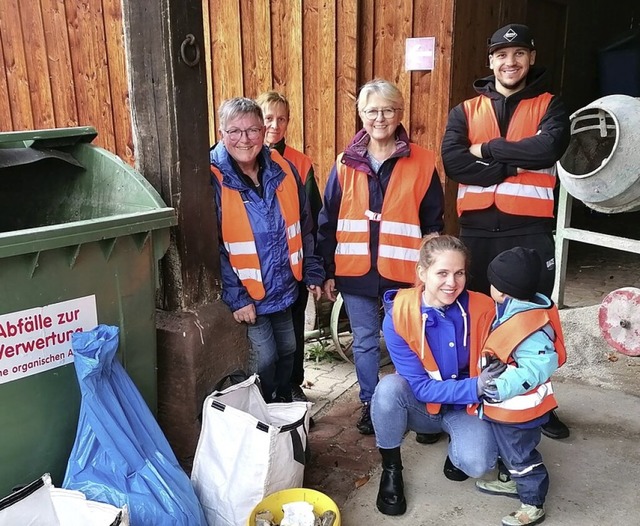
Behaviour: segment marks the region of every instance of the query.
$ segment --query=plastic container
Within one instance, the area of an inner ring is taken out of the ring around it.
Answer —
[[[177,223],[173,209],[166,206],[151,185],[137,172],[113,154],[91,144],[97,133],[92,127],[0,133],[0,345],[0,494],[8,494],[13,486],[27,483],[48,471],[56,484],[60,485],[76,433],[80,396],[74,369],[69,330],[89,330],[99,323],[119,326],[122,334],[118,356],[153,412],[157,404],[155,303],[157,283],[157,263],[169,246],[169,227]]]
[[[247,521],[247,526],[255,526],[255,514],[262,511],[270,511],[274,516],[274,520],[278,523],[282,520],[283,516],[282,505],[292,502],[301,501],[307,502],[313,505],[314,511],[318,516],[327,511],[332,511],[336,513],[336,519],[333,526],[341,526],[341,519],[339,509],[333,500],[326,495],[316,490],[305,488],[291,488],[293,489],[282,490],[272,494],[263,499],[252,511]]]

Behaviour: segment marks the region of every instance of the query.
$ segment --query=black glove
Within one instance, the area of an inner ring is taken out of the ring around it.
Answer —
[[[506,370],[507,366],[506,364],[498,360],[493,360],[488,366],[483,369],[478,377],[477,386],[477,392],[478,398],[481,398],[487,389],[493,394],[494,392],[497,396],[497,391],[495,387],[495,383],[491,381],[498,377]]]

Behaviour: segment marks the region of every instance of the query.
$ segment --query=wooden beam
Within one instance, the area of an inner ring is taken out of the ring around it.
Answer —
[[[240,7],[240,12],[242,23],[242,53],[243,59],[242,64],[245,96],[255,98],[258,94],[271,88],[272,83],[271,30],[269,0],[241,0]]]
[[[33,129],[34,125],[26,60],[24,49],[18,0],[5,0],[0,2],[0,34],[2,38],[2,43],[8,90],[8,98],[12,114],[13,129],[18,130]]]
[[[132,0],[124,0],[123,7],[131,87],[131,101],[136,149],[136,166],[160,191],[165,202],[176,209],[179,225],[172,230],[172,242],[163,263],[163,309],[176,311],[213,301],[219,294],[219,258],[217,252],[217,230],[207,151],[209,146],[206,83],[206,70],[203,58],[192,68],[181,59],[179,50],[187,34],[194,34],[198,47],[204,44],[201,0],[161,0],[150,4]]]
[[[302,31],[302,0],[280,0],[271,4],[271,32],[273,59],[273,85],[274,89],[283,93],[289,101],[291,110],[291,119],[287,132],[287,140],[294,148],[302,149],[304,144],[303,137],[303,117],[304,113],[303,102],[302,57],[303,42]]]
[[[318,61],[316,67],[320,69],[319,86],[320,90],[319,103],[319,116],[317,133],[319,137],[319,155],[316,159],[320,172],[320,178],[324,187],[330,171],[334,163],[337,150],[336,145],[336,127],[337,123],[336,114],[336,49],[335,45],[336,37],[336,7],[337,0],[324,1],[320,8],[319,24]]]
[[[414,7],[413,2],[408,2],[399,0],[397,6],[395,34],[393,52],[393,62],[395,83],[403,94],[405,102],[405,108],[411,108],[412,91],[411,88],[411,72],[406,71],[405,66],[405,57],[406,39],[413,36],[413,25]],[[413,117],[410,111],[405,113],[403,123],[407,130],[411,130],[411,122]],[[418,16],[424,16],[420,12]]]
[[[374,71],[374,38],[375,16],[375,0],[362,0],[359,4],[359,11],[358,15],[359,21],[358,26],[360,29],[357,35],[359,55],[358,66],[358,87],[373,79]]]
[[[213,86],[214,106],[216,110],[224,100],[234,97],[242,96],[244,92],[241,45],[242,41],[242,32],[240,14],[240,5],[238,0],[229,0],[221,2],[215,2],[210,9],[210,20],[212,48],[212,74],[211,81]]]
[[[303,107],[304,145],[304,151],[314,162],[315,175],[322,193],[326,176],[323,171],[325,167],[319,164],[321,150],[319,141],[320,89],[319,81],[321,76],[318,65],[319,52],[316,46],[319,41],[320,22],[319,9],[319,0],[303,0],[303,33],[305,37],[302,52],[303,81],[304,101]]]
[[[116,152],[109,80],[105,65],[107,56],[105,34],[102,13],[102,5],[101,0],[89,0],[81,4],[70,2],[65,3],[67,17],[71,57],[75,82],[75,94],[77,102],[79,124],[95,126],[98,131],[98,138],[93,142],[111,151]]]
[[[69,127],[78,126],[78,117],[75,94],[73,88],[74,82],[69,43],[68,28],[64,0],[40,0],[43,15],[44,35],[48,56],[48,70],[50,77],[51,88],[56,127]]]
[[[132,134],[127,74],[124,51],[124,36],[122,26],[122,19],[121,0],[103,0],[103,12],[106,40],[106,45],[109,81],[114,128],[115,152],[124,160],[130,164],[134,164],[133,151],[133,138]]]
[[[29,74],[29,84],[31,99],[31,105],[34,124],[34,128],[39,129],[55,128],[55,122],[53,108],[53,101],[48,66],[47,51],[45,44],[43,19],[40,4],[24,0],[20,5],[20,19],[22,24],[23,44],[25,49],[26,67]]]
[[[9,131],[14,129],[12,119],[11,108],[9,98],[9,92],[8,88],[6,68],[4,60],[4,54],[2,42],[2,38],[0,38],[0,131]]]
[[[337,12],[336,52],[339,59],[336,63],[336,114],[341,117],[336,121],[336,151],[342,151],[348,144],[356,132],[357,120],[356,98],[357,94],[357,68],[358,58],[357,54],[358,12],[358,0],[340,0],[340,7]]]

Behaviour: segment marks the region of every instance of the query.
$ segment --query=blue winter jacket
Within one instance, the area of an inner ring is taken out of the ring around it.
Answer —
[[[214,192],[218,222],[218,231],[222,281],[222,299],[233,312],[253,302],[258,315],[269,314],[283,310],[292,305],[297,298],[299,285],[293,274],[290,266],[285,224],[275,192],[285,175],[281,167],[272,161],[268,147],[264,146],[260,154],[259,162],[263,168],[262,177],[263,197],[248,186],[234,170],[228,153],[223,143],[219,142],[210,152],[210,161],[213,166],[219,169],[223,176],[222,184],[241,193],[253,232],[260,262],[264,288],[266,293],[262,300],[253,300],[230,265],[228,253],[222,241],[220,196],[221,192],[217,178],[212,175],[211,180]],[[305,192],[295,168],[291,165],[292,170],[298,181],[300,205],[300,218],[303,241],[303,282],[307,285],[323,285],[324,273],[320,257],[314,255],[313,225]]]
[[[470,350],[469,325],[465,325],[462,311],[468,313],[469,295],[465,290],[452,305],[441,308],[435,308],[421,304],[421,314],[427,314],[425,333],[426,338],[442,377],[442,381],[430,378],[419,357],[396,331],[393,322],[393,303],[397,290],[390,290],[385,293],[383,299],[385,303],[386,313],[383,323],[383,331],[386,345],[397,372],[407,380],[417,400],[426,403],[453,404],[455,409],[465,409],[467,404],[478,403],[477,388],[477,377],[470,378],[469,367]],[[423,322],[419,318],[415,323]]]
[[[335,278],[337,291],[371,297],[381,297],[386,290],[402,288],[409,285],[386,279],[378,274],[377,265],[380,222],[370,221],[370,243],[371,265],[369,272],[362,276],[354,277],[335,276],[335,264],[334,257],[337,244],[336,233],[339,212],[342,199],[342,189],[338,180],[336,167],[334,164],[325,189],[323,206],[318,219],[317,252],[324,260],[327,278]],[[382,164],[377,174],[373,171],[366,157],[369,135],[364,129],[357,133],[343,153],[342,163],[368,174],[369,200],[369,209],[374,212],[381,212],[384,196],[397,161],[410,155],[410,139],[401,124],[396,131],[396,152]],[[420,205],[419,213],[421,230],[423,235],[433,232],[440,232],[443,228],[443,190],[435,168],[430,185]]]
[[[555,336],[552,326],[548,325],[523,340],[512,354],[517,366],[509,366],[495,381],[498,392],[498,400],[505,400],[524,393],[542,384],[548,380],[558,367],[558,356],[553,343]],[[512,298],[507,298],[503,304],[496,304],[496,318],[492,325],[492,331],[517,313],[540,308],[547,308],[551,306],[551,301],[545,296],[537,293],[533,301],[525,301]]]

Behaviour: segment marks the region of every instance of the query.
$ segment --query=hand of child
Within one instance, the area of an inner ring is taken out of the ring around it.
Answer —
[[[495,379],[490,379],[487,383],[483,390],[482,397],[487,401],[491,403],[498,402],[499,400],[499,395],[497,387],[495,383]]]
[[[507,366],[506,364],[498,360],[493,360],[488,366],[483,369],[478,377],[477,390],[478,398],[482,397],[486,388],[488,387],[490,381],[496,378],[506,370]],[[494,385],[495,388],[495,382]]]

